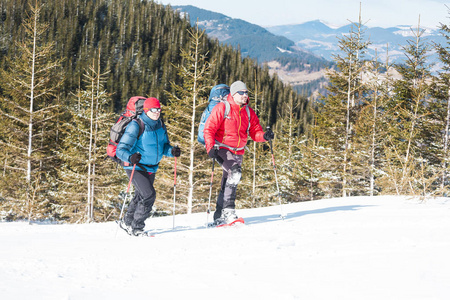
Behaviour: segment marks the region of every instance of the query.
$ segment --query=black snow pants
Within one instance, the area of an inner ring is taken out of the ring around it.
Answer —
[[[156,198],[156,192],[153,185],[155,178],[155,173],[149,173],[145,171],[135,170],[133,175],[132,182],[135,188],[135,194],[130,203],[124,218],[124,221],[127,226],[131,226],[133,229],[144,229],[145,225],[145,220],[149,217],[154,203]],[[129,178],[131,176],[132,170],[125,170]]]

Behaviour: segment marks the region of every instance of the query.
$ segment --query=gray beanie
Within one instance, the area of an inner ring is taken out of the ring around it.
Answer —
[[[241,81],[235,81],[235,82],[231,84],[230,88],[230,92],[232,96],[238,91],[243,90],[248,90],[246,86],[246,84]]]

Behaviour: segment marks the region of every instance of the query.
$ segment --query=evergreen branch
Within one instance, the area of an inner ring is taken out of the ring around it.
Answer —
[[[4,111],[0,110],[0,114],[1,114],[13,120],[17,121],[17,122],[22,124],[23,125],[27,126],[29,124],[25,121],[22,121],[22,120],[16,117],[6,113]]]

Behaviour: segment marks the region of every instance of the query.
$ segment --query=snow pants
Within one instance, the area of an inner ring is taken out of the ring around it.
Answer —
[[[221,188],[216,204],[216,210],[214,214],[214,220],[221,216],[221,212],[223,208],[227,208],[234,209],[235,207],[236,194],[237,186],[240,181],[242,175],[242,171],[241,167],[243,160],[243,156],[234,154],[228,149],[219,149],[218,156],[219,154],[218,161],[222,166],[223,172],[221,183]]]
[[[134,229],[144,229],[145,225],[145,220],[149,217],[154,203],[156,198],[156,192],[153,186],[155,178],[155,173],[149,173],[145,171],[135,170],[133,175],[132,182],[135,188],[135,194],[131,201],[129,205],[126,213],[124,217],[124,221],[127,226],[130,226]],[[129,178],[131,176],[132,170],[125,170]]]

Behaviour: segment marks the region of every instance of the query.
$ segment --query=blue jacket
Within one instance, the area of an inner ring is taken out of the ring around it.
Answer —
[[[169,141],[167,131],[161,120],[162,119],[154,120],[150,119],[144,112],[139,116],[145,125],[145,129],[141,136],[137,139],[139,132],[139,124],[134,121],[128,125],[117,147],[116,156],[124,162],[129,164],[129,166],[124,166],[124,169],[133,169],[129,159],[132,154],[139,152],[142,156],[139,164],[146,168],[146,171],[154,173],[157,171],[159,163],[163,156],[174,157],[171,153],[172,147]],[[137,164],[136,170],[143,170]]]

